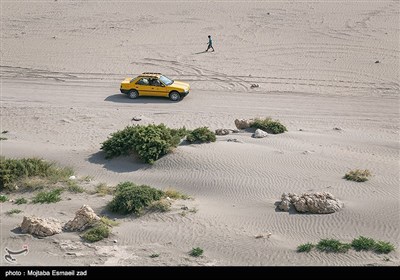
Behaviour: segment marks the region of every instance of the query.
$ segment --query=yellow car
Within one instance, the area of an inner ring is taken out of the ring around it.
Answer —
[[[188,83],[173,80],[165,76],[160,73],[153,73],[145,72],[135,78],[127,78],[121,82],[120,90],[122,94],[127,94],[129,98],[134,99],[140,96],[154,96],[167,97],[173,101],[178,101],[182,99],[189,94],[190,86]]]

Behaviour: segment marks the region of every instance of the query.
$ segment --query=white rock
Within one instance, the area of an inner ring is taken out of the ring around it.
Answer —
[[[64,229],[68,231],[82,231],[91,226],[96,222],[100,220],[100,216],[99,218],[94,212],[92,208],[87,205],[83,205],[76,213],[74,219],[69,221],[64,225]]]
[[[254,138],[264,138],[268,136],[268,133],[260,129],[257,129],[253,135]]]
[[[285,194],[287,193],[282,194],[281,201],[278,207],[284,211],[289,211],[290,205],[292,204],[298,212],[306,213],[323,214],[327,214],[337,212],[345,205],[331,194],[327,192],[316,192],[314,193],[305,193],[298,195],[293,193]]]
[[[68,178],[71,180],[75,180],[76,178],[77,177],[73,175]]]
[[[62,228],[61,224],[58,220],[51,218],[43,219],[45,218],[40,218],[33,216],[27,217],[29,216],[24,216],[23,221],[20,228],[22,233],[28,233],[36,236],[43,237],[49,236],[60,233]]]

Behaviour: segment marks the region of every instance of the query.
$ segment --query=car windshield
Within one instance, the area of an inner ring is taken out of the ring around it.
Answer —
[[[165,76],[161,75],[159,79],[166,85],[167,85],[167,86],[172,84],[174,81],[170,79]]]

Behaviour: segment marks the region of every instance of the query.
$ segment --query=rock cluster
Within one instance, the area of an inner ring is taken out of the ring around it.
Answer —
[[[299,195],[292,193],[282,193],[281,201],[279,205],[279,209],[285,211],[289,211],[292,204],[297,211],[302,213],[327,214],[333,213],[339,211],[343,207],[343,203],[337,199],[331,194],[327,192],[317,192],[313,193],[306,193]]]
[[[23,220],[23,221],[21,225],[21,232],[24,233],[28,233],[34,235],[34,236],[43,237],[49,236],[60,233],[62,229],[61,223],[58,220],[50,218],[46,219],[33,216],[28,217],[24,215]]]
[[[92,208],[87,205],[83,205],[76,213],[74,219],[69,221],[65,224],[64,229],[68,231],[82,231],[91,226],[96,222],[100,220],[100,216],[99,218],[94,212]]]

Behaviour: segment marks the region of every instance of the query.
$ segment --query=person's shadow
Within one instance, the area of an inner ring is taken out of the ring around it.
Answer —
[[[204,51],[195,53],[193,54],[198,54],[207,53],[207,51]]]

